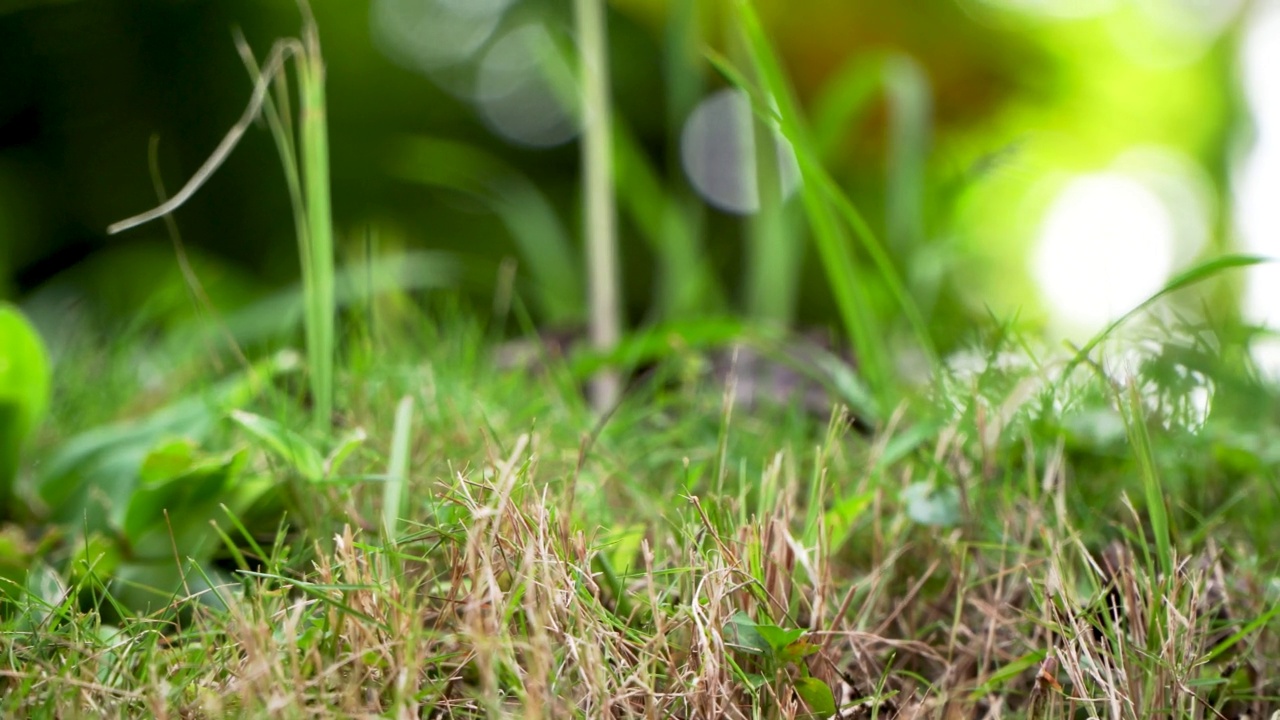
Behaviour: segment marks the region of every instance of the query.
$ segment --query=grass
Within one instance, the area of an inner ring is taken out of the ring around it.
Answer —
[[[4,716],[567,717],[793,717],[809,713],[802,691],[825,686],[850,717],[1233,717],[1277,708],[1274,557],[1276,500],[1269,473],[1243,462],[1248,417],[1214,416],[1190,427],[1158,406],[1177,399],[1157,381],[1157,361],[1187,347],[1171,341],[1128,386],[1091,370],[1055,387],[1052,370],[1070,359],[947,371],[935,390],[902,408],[870,438],[857,433],[837,414],[830,421],[766,403],[741,407],[724,386],[697,372],[693,350],[662,363],[655,379],[635,387],[602,428],[559,366],[500,371],[485,356],[485,330],[461,319],[421,339],[379,349],[383,361],[339,383],[344,426],[365,428],[371,439],[347,473],[368,479],[343,488],[317,486],[315,517],[277,533],[232,526],[218,563],[242,580],[221,590],[223,608],[194,602],[184,589],[157,611],[133,616],[113,608],[104,580],[88,566],[23,599],[0,635]],[[280,474],[269,453],[250,450],[255,471]],[[381,503],[403,504],[397,524]],[[234,432],[224,442],[254,447]]]
[[[697,242],[698,213],[652,169],[625,130],[587,132],[588,222],[597,240],[611,235],[610,148],[619,155],[619,198],[671,270],[687,279],[659,309],[662,326],[605,340],[617,348],[563,354],[546,345],[515,365],[500,333],[438,295],[420,312],[396,281],[375,293],[372,257],[363,284],[334,280],[319,42],[308,19],[303,41],[278,43],[261,70],[242,46],[256,88],[249,111],[194,180],[158,209],[115,227],[165,216],[206,179],[261,109],[278,142],[298,228],[308,377],[299,381],[295,355],[279,352],[237,372],[143,333],[65,349],[58,358],[59,391],[24,474],[33,523],[0,532],[0,714],[6,717],[191,717],[1160,718],[1262,717],[1280,708],[1277,572],[1280,516],[1277,392],[1248,361],[1249,332],[1235,326],[1183,323],[1131,344],[1129,370],[1108,370],[1121,322],[1072,354],[1047,351],[1001,325],[972,340],[972,353],[936,359],[927,328],[887,249],[821,164],[823,137],[813,141],[749,2],[728,5],[744,70],[720,58],[717,67],[750,96],[763,131],[777,131],[796,148],[803,206],[858,364],[775,328],[795,305],[763,296],[774,281],[761,265],[795,266],[772,245],[790,220],[778,213],[748,229],[758,243],[746,297],[766,329],[717,317],[696,299],[714,295]],[[502,163],[455,144],[412,140],[400,173],[488,198],[535,257],[540,244],[556,249],[536,270],[541,304],[571,318],[575,301],[554,298],[555,280],[575,265],[553,212],[528,180],[504,193]],[[899,236],[912,236],[923,128],[902,126],[893,203]],[[883,337],[895,317],[910,328],[932,374],[908,387]],[[876,66],[907,125],[922,122],[909,67]],[[603,371],[632,382],[603,418],[581,390]],[[1224,257],[1178,275],[1153,301],[1256,260]],[[295,138],[281,71],[288,56],[299,60],[301,125]],[[584,16],[588,62],[603,68],[602,17]],[[775,387],[780,355],[823,384]],[[468,171],[413,166],[439,156],[480,158]],[[685,41],[700,18],[689,2],[668,31]],[[899,306],[890,319],[877,314],[870,284]],[[607,86],[599,76],[585,105],[607,110]],[[826,388],[815,414],[796,395]],[[342,343],[334,330],[335,305],[347,306]],[[612,300],[596,298],[587,308],[613,315]],[[845,91],[870,82],[858,69]],[[228,322],[215,343],[239,332]]]

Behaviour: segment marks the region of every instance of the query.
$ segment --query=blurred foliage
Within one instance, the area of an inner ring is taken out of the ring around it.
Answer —
[[[942,348],[955,346],[972,316],[1035,307],[1035,289],[1026,270],[1029,240],[1049,198],[1071,173],[1103,169],[1134,146],[1158,146],[1180,153],[1199,169],[1219,204],[1226,190],[1227,151],[1238,112],[1231,77],[1234,40],[1229,21],[1196,46],[1138,5],[1073,20],[1050,19],[981,0],[936,0],[890,4],[861,0],[759,1],[760,14],[814,127],[824,162],[886,246]],[[159,137],[159,169],[171,189],[191,175],[242,108],[251,86],[230,40],[236,27],[260,53],[273,38],[295,33],[297,15],[291,3],[98,0],[91,2],[17,2],[0,6],[0,98],[0,296],[23,298],[42,325],[79,297],[97,317],[135,319],[140,310],[160,324],[193,314],[165,231],[158,225],[108,240],[105,225],[156,204],[145,153],[150,137]],[[505,142],[464,92],[477,71],[470,63],[418,72],[374,37],[376,2],[316,2],[328,68],[333,194],[340,261],[420,248],[449,252],[463,265],[455,282],[484,310],[499,289],[503,259],[518,259],[517,288],[541,321],[569,326],[581,318],[578,275],[578,160],[573,143],[540,150]],[[680,168],[681,126],[699,99],[725,83],[705,57],[708,48],[738,63],[743,53],[728,4],[677,0],[616,0],[609,18],[618,143],[624,283],[632,321],[737,311],[774,321],[837,325],[833,297],[817,258],[803,249],[808,227],[790,200],[745,219],[703,206]],[[214,306],[227,313],[298,275],[287,198],[267,133],[253,130],[222,169],[175,218]],[[557,43],[568,39],[568,2],[521,0],[507,6],[497,33],[537,20]],[[866,289],[877,314],[894,314],[886,287]],[[1212,209],[1209,244],[1220,247],[1223,224]]]
[[[18,466],[19,454],[24,444],[46,412],[50,397],[51,373],[48,357],[41,338],[23,315],[7,303],[0,303],[0,520],[8,518],[12,513],[13,492]]]

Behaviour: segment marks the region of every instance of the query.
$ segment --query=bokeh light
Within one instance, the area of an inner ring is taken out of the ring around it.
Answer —
[[[371,8],[371,31],[376,44],[389,58],[410,69],[425,73],[469,60],[493,34],[512,0],[375,0]]]
[[[1280,84],[1275,73],[1280,66],[1280,1],[1261,4],[1251,20],[1241,51],[1244,92],[1253,117],[1254,143],[1238,169],[1236,176],[1235,213],[1243,248],[1248,252],[1280,259],[1280,139]],[[1271,264],[1252,268],[1249,272],[1243,306],[1244,315],[1250,321],[1275,328],[1280,319],[1280,267]],[[1273,377],[1280,377],[1280,341],[1274,339],[1254,344],[1253,351],[1255,361]]]
[[[1107,28],[1112,41],[1123,54],[1137,65],[1154,68],[1176,68],[1195,62],[1205,54],[1238,17],[1243,0],[1129,0],[1107,18]]]
[[[1096,331],[1146,299],[1160,288],[1173,270],[1175,234],[1173,217],[1159,195],[1138,179],[1120,172],[1109,171],[1081,176],[1070,181],[1052,202],[1044,218],[1033,257],[1033,273],[1059,332],[1071,335]]]
[[[530,23],[512,29],[495,40],[479,62],[474,96],[486,124],[492,131],[515,143],[535,147],[550,147],[570,141],[578,132],[577,113],[574,108],[576,83],[573,70],[545,27],[539,23]]]
[[[737,89],[723,89],[708,96],[697,105],[686,121],[681,136],[680,145],[683,168],[692,185],[708,203],[729,213],[748,214],[756,212],[760,206],[754,123],[750,99]],[[799,184],[799,172],[794,153],[788,141],[774,133],[773,140],[776,150],[779,185],[784,199],[793,194]]]

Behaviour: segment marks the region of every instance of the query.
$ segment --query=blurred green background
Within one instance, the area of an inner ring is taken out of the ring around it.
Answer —
[[[1143,299],[1180,267],[1237,245],[1231,209],[1233,164],[1251,143],[1253,125],[1240,83],[1240,45],[1252,10],[1244,2],[991,0],[761,0],[757,5],[808,115],[823,159],[885,246],[943,350],[961,342],[973,321],[994,313],[1062,336],[1090,332]],[[477,312],[489,312],[514,266],[515,289],[540,324],[573,327],[582,322],[580,169],[572,104],[572,15],[568,0],[315,0],[327,65],[333,188],[340,265],[425,250],[403,285],[458,288]],[[108,238],[106,225],[156,205],[147,147],[158,138],[158,167],[170,195],[191,176],[242,112],[252,87],[232,37],[238,27],[261,59],[275,38],[297,34],[298,8],[284,0],[0,0],[0,299],[18,299],[41,326],[174,326],[197,315],[165,226],[158,222]],[[720,1],[617,0],[608,10],[613,99],[620,129],[618,185],[624,292],[630,324],[730,313],[805,327],[837,324],[831,293],[808,240],[786,148],[761,153],[746,106],[706,57],[708,49],[732,61],[742,55]],[[253,128],[223,168],[174,216],[195,270],[218,309],[229,314],[294,283],[299,273],[287,193],[268,131]],[[1215,294],[1213,308],[1231,314],[1236,289]],[[882,288],[870,288],[879,313],[894,314]]]

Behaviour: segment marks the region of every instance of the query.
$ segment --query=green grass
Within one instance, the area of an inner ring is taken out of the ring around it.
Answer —
[[[141,331],[63,345],[54,358],[55,400],[18,476],[25,523],[0,527],[0,715],[7,717],[385,717],[906,718],[1263,717],[1280,707],[1277,570],[1280,565],[1280,418],[1277,389],[1249,362],[1250,331],[1227,323],[1132,327],[1138,309],[1074,352],[1045,350],[1005,325],[976,329],[968,352],[937,359],[925,320],[889,254],[918,241],[924,124],[920,80],[899,58],[849,69],[811,133],[749,2],[735,1],[724,16],[739,44],[716,67],[751,96],[759,126],[792,142],[804,182],[796,206],[771,206],[748,226],[747,320],[729,319],[698,241],[699,211],[651,165],[625,127],[588,132],[586,222],[598,241],[611,234],[612,186],[667,274],[654,325],[585,350],[530,332],[523,348],[502,341],[506,310],[485,321],[444,289],[450,274],[439,256],[376,257],[368,240],[363,264],[336,270],[328,196],[322,60],[309,16],[301,40],[278,43],[262,67],[240,46],[256,88],[248,112],[193,181],[158,209],[116,227],[165,216],[213,172],[260,109],[278,142],[298,231],[302,289],[229,318],[165,339]],[[581,283],[563,221],[534,185],[497,160],[456,142],[405,140],[396,173],[481,197],[513,232],[534,273],[533,304],[555,320],[614,313],[603,268]],[[884,244],[822,165],[833,130],[879,84],[895,101],[890,242]],[[780,329],[793,309],[798,249],[776,244],[803,208],[855,361]],[[908,383],[888,338],[897,324],[907,328],[931,373]],[[1152,303],[1256,259],[1227,256],[1176,276]],[[683,67],[699,14],[690,2],[672,17],[670,67]],[[631,383],[603,417],[582,389],[604,373]],[[296,137],[282,71],[295,57],[302,101]],[[589,61],[603,66],[602,17],[586,16]],[[669,89],[672,105],[687,106],[699,89],[688,78]],[[769,384],[786,367],[813,382],[779,391]],[[586,105],[607,111],[606,83],[591,90]],[[575,295],[594,284],[602,292],[583,309]],[[277,349],[303,338],[307,356]],[[812,408],[796,399],[809,388],[820,395]],[[1130,360],[1129,371],[1107,372],[1113,358]]]
[[[1194,428],[1170,411],[1184,388],[1163,386],[1163,370],[1195,346],[1171,337],[1127,384],[1081,369],[1070,382],[1052,382],[1067,357],[945,373],[937,387],[902,408],[872,437],[792,408],[739,403],[699,363],[702,351],[674,350],[601,427],[562,365],[497,370],[483,329],[462,317],[418,339],[378,348],[379,363],[339,381],[343,425],[369,434],[342,467],[350,481],[309,483],[309,511],[285,525],[226,523],[212,565],[224,584],[221,604],[192,600],[219,583],[182,562],[184,582],[146,613],[115,605],[116,584],[94,567],[106,559],[78,549],[73,533],[39,552],[43,575],[7,607],[0,644],[4,716],[284,716],[785,717],[806,711],[793,690],[819,704],[821,687],[879,717],[978,716],[998,706],[1005,717],[1229,717],[1276,708],[1276,511],[1273,465],[1249,434],[1275,435],[1277,422],[1251,413],[1263,399],[1247,365],[1218,367],[1215,410]],[[245,451],[250,472],[287,480],[291,471],[253,434],[224,419],[207,449]],[[242,404],[246,410],[280,416],[290,394],[281,387]],[[85,429],[55,408],[57,437]],[[1062,692],[1034,678],[1051,665]]]

